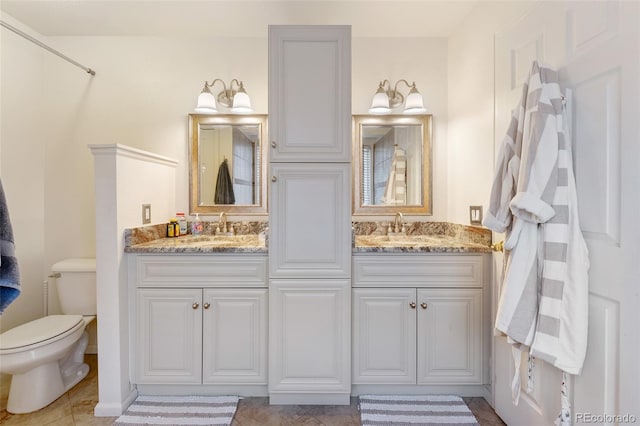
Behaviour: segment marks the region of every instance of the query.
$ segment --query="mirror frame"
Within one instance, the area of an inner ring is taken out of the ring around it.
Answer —
[[[352,211],[353,215],[386,215],[398,213],[421,215],[432,215],[432,179],[431,154],[432,114],[421,114],[419,115],[352,115],[353,159],[352,177],[353,189],[353,196]],[[362,157],[362,127],[368,125],[422,125],[422,201],[422,205],[391,206],[379,205],[362,205],[361,177]]]
[[[222,212],[244,215],[266,215],[268,211],[267,188],[267,170],[268,166],[267,159],[267,114],[242,115],[222,114],[213,115],[203,114],[189,114],[189,203],[190,215],[198,214],[218,214]],[[252,205],[210,205],[202,206],[198,205],[199,184],[198,177],[198,170],[199,130],[201,124],[212,125],[257,125],[259,129],[260,145],[259,149],[261,158],[260,180],[261,184],[260,193],[260,203]]]

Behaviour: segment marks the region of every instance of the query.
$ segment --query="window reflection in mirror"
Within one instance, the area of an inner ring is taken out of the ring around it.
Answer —
[[[387,116],[355,115],[353,119],[354,153],[354,199],[353,208],[354,214],[368,214],[373,215],[399,212],[419,214],[431,214],[430,165],[430,149],[431,115],[399,116]]]
[[[217,213],[222,211],[243,214],[266,213],[265,155],[266,115],[214,115],[189,114],[190,142],[190,207],[191,213]]]

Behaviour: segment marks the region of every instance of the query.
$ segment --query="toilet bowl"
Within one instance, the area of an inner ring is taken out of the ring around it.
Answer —
[[[89,366],[84,363],[84,354],[89,339],[85,328],[95,317],[95,259],[69,259],[54,265],[53,270],[61,275],[58,281],[58,292],[64,315],[51,315],[26,323],[0,334],[0,373],[11,374],[12,378],[7,405],[7,412],[18,414],[33,412],[46,406],[55,400],[82,380],[89,373]],[[72,305],[62,303],[64,298],[72,301],[73,308],[64,308]],[[81,292],[75,288],[82,286]],[[86,299],[84,303],[80,299]]]
[[[44,407],[54,401],[81,380],[88,374],[89,368],[84,362],[84,353],[89,339],[84,327],[95,317],[85,317],[78,315],[52,315],[21,325],[0,335],[0,371],[12,375],[11,387],[6,411],[13,413],[28,413]]]

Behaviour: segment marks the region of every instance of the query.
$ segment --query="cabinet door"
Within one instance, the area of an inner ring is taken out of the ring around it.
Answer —
[[[349,164],[322,163],[318,164],[302,164],[272,163],[270,167],[274,180],[270,194],[270,210],[269,273],[272,278],[350,278],[351,264],[351,218],[350,214],[351,172]]]
[[[351,157],[351,64],[350,41],[351,35],[349,26],[269,26],[269,130],[271,147],[270,162],[349,162]]]
[[[296,393],[338,393],[346,395],[346,402],[350,391],[350,331],[351,327],[350,306],[350,280],[288,280],[271,280],[269,292],[269,390],[273,397],[273,393],[284,392],[292,395]]]
[[[259,290],[205,289],[203,299],[203,384],[266,384],[267,294],[267,289]]]
[[[162,383],[201,384],[201,359],[202,311],[201,307],[202,289],[158,289],[150,288],[137,290],[136,346],[136,373],[137,383],[154,384]]]
[[[353,289],[353,333],[352,364],[354,384],[399,383],[416,383],[416,290],[400,288],[388,289],[360,289]]]
[[[482,384],[482,289],[418,289],[418,384]]]

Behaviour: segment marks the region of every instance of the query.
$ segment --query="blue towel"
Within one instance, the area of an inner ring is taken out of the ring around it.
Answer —
[[[5,196],[1,181],[0,182],[0,316],[9,304],[15,300],[20,294],[20,283],[18,265],[15,255],[15,248],[12,228]]]

